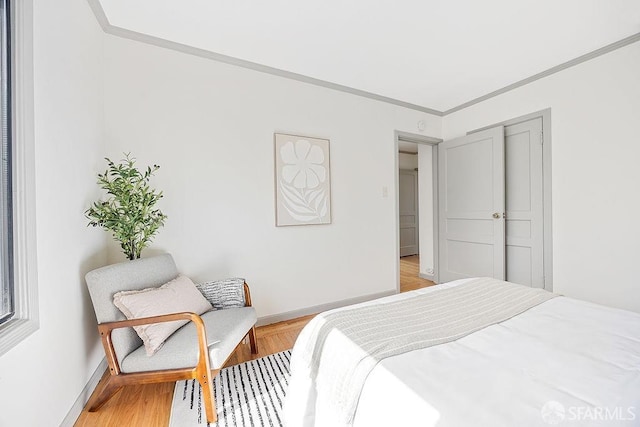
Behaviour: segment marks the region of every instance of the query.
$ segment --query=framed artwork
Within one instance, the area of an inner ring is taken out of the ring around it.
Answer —
[[[331,224],[330,154],[329,140],[303,136],[274,133],[276,204],[276,226]]]

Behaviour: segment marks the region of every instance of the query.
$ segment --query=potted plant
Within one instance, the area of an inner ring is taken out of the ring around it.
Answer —
[[[107,192],[107,199],[94,202],[84,213],[89,221],[88,226],[101,227],[111,232],[115,240],[119,242],[124,253],[129,260],[140,258],[141,251],[147,247],[167,218],[155,205],[163,196],[162,191],[157,191],[149,186],[150,179],[160,166],[147,167],[144,172],[139,171],[135,166],[136,159],[127,154],[118,164],[105,157],[109,168],[103,173],[98,175],[97,185]]]

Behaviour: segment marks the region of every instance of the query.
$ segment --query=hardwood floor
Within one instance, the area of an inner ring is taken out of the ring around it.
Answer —
[[[400,291],[405,292],[429,286],[435,285],[435,283],[429,280],[419,277],[419,255],[408,256],[400,258]]]
[[[168,425],[175,382],[130,386],[125,387],[106,403],[99,411],[91,413],[84,409],[75,424],[76,427],[134,426],[139,427],[163,427]],[[257,333],[259,352],[256,356],[251,354],[248,343],[239,346],[225,366],[229,366],[292,348],[298,335],[302,329],[315,315],[311,315],[257,328]],[[419,256],[408,256],[400,259],[400,281],[401,293],[435,284],[430,281],[419,277]],[[96,389],[101,389],[102,381]]]
[[[76,427],[99,427],[114,426],[159,427],[168,426],[171,404],[175,382],[126,386],[107,402],[99,411],[91,413],[84,409],[75,424]],[[251,354],[248,343],[240,345],[228,361],[227,366],[262,357],[292,348],[299,333],[302,329],[315,315],[303,317],[257,328],[257,334],[259,353],[255,355]],[[101,389],[102,381],[96,389]]]

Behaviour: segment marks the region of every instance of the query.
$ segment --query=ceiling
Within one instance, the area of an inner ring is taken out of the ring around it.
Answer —
[[[553,67],[640,32],[640,1],[636,0],[370,0],[312,0],[232,1],[210,0],[99,0],[110,25],[195,47],[227,56],[267,66],[443,112]]]

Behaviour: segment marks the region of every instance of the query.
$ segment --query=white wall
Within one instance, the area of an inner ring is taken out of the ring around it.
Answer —
[[[552,159],[553,271],[555,292],[612,306],[640,311],[640,287],[637,280],[640,275],[639,249],[640,235],[640,182],[638,122],[640,115],[640,42],[628,46],[455,113],[443,118],[443,133],[445,139],[461,136],[467,131],[551,107]]]
[[[418,167],[418,156],[416,153],[415,155],[403,153],[398,153],[398,161],[399,169],[408,169],[412,170]]]
[[[419,195],[419,218],[420,224],[419,235],[420,257],[420,273],[431,276],[434,274],[434,241],[433,182],[433,146],[424,144],[418,144],[418,159],[419,163],[418,167]]]
[[[102,32],[84,0],[66,0],[53,2],[34,2],[35,124],[38,285],[40,321],[40,329],[0,358],[0,426],[60,425],[104,355],[98,338],[94,314],[85,287],[83,276],[86,271],[106,261],[105,236],[92,229],[86,229],[83,213],[91,198],[97,196],[95,181],[96,166],[103,155],[102,74]]]
[[[147,255],[160,251],[172,252],[181,270],[197,280],[242,275],[250,283],[254,302],[259,316],[267,316],[366,295],[395,291],[398,275],[396,263],[394,130],[416,132],[418,120],[427,120],[427,135],[439,136],[441,119],[427,114],[332,90],[286,79],[116,37],[106,36],[106,57],[105,88],[106,134],[110,156],[117,158],[125,151],[134,153],[141,165],[157,163],[161,166],[154,184],[166,194],[160,205],[169,218]],[[275,131],[330,138],[333,224],[318,226],[274,227],[274,174],[273,135]],[[114,247],[110,256],[112,261],[124,259]],[[388,197],[383,197],[382,187],[388,187]]]

